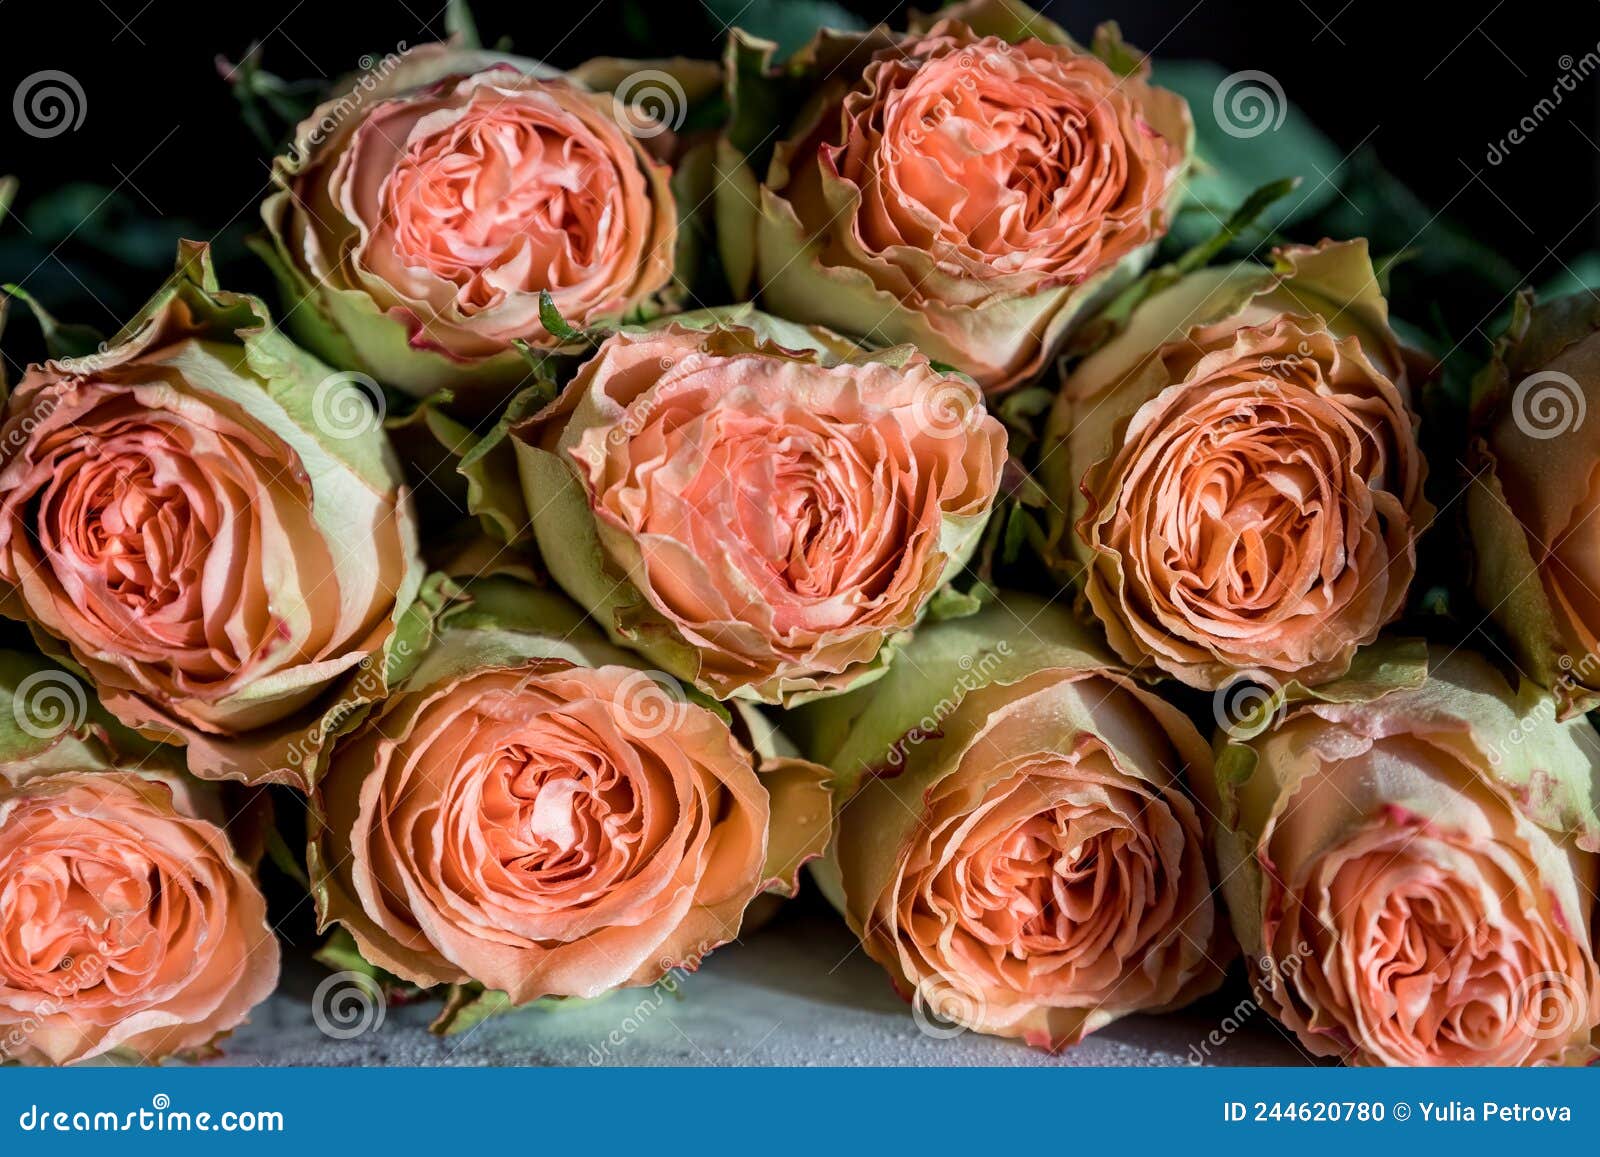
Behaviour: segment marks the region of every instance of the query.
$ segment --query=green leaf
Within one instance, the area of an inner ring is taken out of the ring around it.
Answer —
[[[1092,42],[1092,52],[1119,76],[1126,77],[1137,75],[1146,60],[1145,54],[1125,44],[1121,37],[1120,27],[1116,21],[1107,21],[1096,28]]]
[[[1279,80],[1262,73],[1231,73],[1215,63],[1199,61],[1156,61],[1152,81],[1181,95],[1190,103],[1195,123],[1199,171],[1189,182],[1189,198],[1210,209],[1195,207],[1179,214],[1171,232],[1181,243],[1192,244],[1212,233],[1220,219],[1216,206],[1238,205],[1253,190],[1286,177],[1299,177],[1304,182],[1297,198],[1275,206],[1261,223],[1263,228],[1278,229],[1320,210],[1338,195],[1344,154],[1286,98]],[[1293,79],[1296,74],[1284,69],[1281,76]]]
[[[861,19],[843,6],[830,0],[786,0],[782,3],[750,3],[746,0],[701,0],[703,6],[725,31],[736,27],[758,38],[777,42],[779,58],[786,57],[804,45],[823,27],[841,30],[858,30],[867,27]]]
[[[14,284],[6,284],[0,287],[6,294],[28,306],[38,323],[50,356],[54,358],[80,357],[99,352],[105,343],[104,335],[92,327],[79,324],[61,323],[40,303],[31,294]]]
[[[1272,206],[1293,191],[1301,181],[1297,176],[1270,182],[1252,191],[1211,236],[1195,243],[1171,263],[1149,270],[1119,293],[1073,338],[1069,351],[1075,356],[1085,355],[1110,339],[1124,326],[1135,309],[1149,297],[1177,282],[1186,274],[1205,266],[1241,237],[1266,214]]]
[[[1212,236],[1183,253],[1174,264],[1175,272],[1180,275],[1204,267],[1268,214],[1271,207],[1294,191],[1301,183],[1301,177],[1293,176],[1272,181],[1253,190]]]
[[[978,591],[990,592],[988,587],[979,582],[972,592],[963,592],[950,585],[940,588],[928,603],[927,614],[930,621],[937,622],[970,616],[981,610],[986,600]]]
[[[277,869],[302,888],[309,890],[310,885],[306,874],[297,857],[279,831],[274,825],[266,832],[265,850],[268,858]]]
[[[313,954],[313,959],[334,971],[347,971],[356,972],[381,982],[388,978],[388,974],[381,969],[369,963],[361,954],[354,938],[342,925],[335,928],[321,948]]]
[[[445,23],[446,31],[452,39],[459,38],[461,45],[466,48],[473,49],[481,48],[482,44],[476,24],[467,0],[449,0],[445,13]]]
[[[447,993],[443,1009],[429,1026],[429,1031],[442,1036],[457,1035],[469,1031],[491,1017],[514,1007],[508,995],[503,992],[484,989],[480,984],[451,985]]]
[[[539,316],[542,326],[553,336],[563,342],[574,342],[583,340],[584,336],[583,331],[572,326],[563,318],[548,289],[540,290]],[[524,346],[520,347],[526,356],[528,349]]]

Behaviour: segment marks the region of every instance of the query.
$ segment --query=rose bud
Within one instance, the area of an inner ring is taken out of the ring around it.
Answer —
[[[649,331],[624,330],[605,340],[553,405],[510,428],[533,529],[550,573],[620,643],[712,696],[792,704],[879,676],[942,584],[958,573],[974,551],[997,493],[1005,455],[1005,429],[984,410],[981,392],[967,379],[946,375],[907,346],[867,356],[837,337],[738,308],[691,316]]]
[[[1202,690],[1224,686],[1241,670],[1308,684],[1342,675],[1356,651],[1399,614],[1416,568],[1416,539],[1430,518],[1411,396],[1417,368],[1391,332],[1364,241],[1279,250],[1273,269],[1249,263],[1193,273],[1138,305],[1123,331],[1081,362],[1064,382],[1047,427],[1039,472],[1060,513],[1052,532],[1051,559],[1079,580],[1083,596],[1117,653],[1144,676],[1169,675]]]
[[[167,768],[162,756],[103,716],[73,675],[14,652],[0,652],[0,1062],[63,1064],[103,1057],[127,1063],[152,1062],[174,1054],[205,1055],[216,1040],[246,1022],[248,1011],[271,994],[279,975],[279,947],[267,923],[265,902],[250,873],[230,848],[216,787]]]
[[[477,581],[467,609],[447,612],[440,636],[405,683],[355,731],[340,739],[314,799],[309,864],[321,922],[345,925],[367,961],[420,986],[476,982],[518,1004],[549,996],[591,997],[619,986],[650,985],[675,968],[695,968],[708,952],[738,935],[747,910],[764,892],[795,893],[800,865],[823,850],[830,821],[825,769],[779,753],[772,729],[752,709],[740,709],[731,720],[683,695],[668,675],[642,669],[585,623],[577,608],[553,594],[502,578]]]
[[[576,73],[563,73],[531,60],[435,44],[386,58],[311,114],[273,170],[279,189],[261,206],[272,244],[261,247],[295,306],[285,316],[302,342],[337,366],[365,371],[387,385],[421,397],[442,389],[503,392],[527,378],[528,364],[517,345],[548,352],[562,344],[541,322],[540,293],[547,290],[564,321],[576,327],[660,310],[674,273],[679,227],[671,170],[648,151],[682,120],[689,100],[717,87],[721,70],[703,62],[654,62],[622,77],[615,61],[598,61]]]
[[[1587,418],[1589,408],[1600,408],[1600,313],[1589,294],[1583,293],[1538,307],[1519,297],[1508,332],[1498,344],[1494,360],[1475,383],[1474,409],[1481,435],[1474,440],[1474,477],[1465,503],[1475,552],[1474,589],[1477,599],[1507,636],[1519,668],[1554,693],[1564,716],[1600,706],[1600,572],[1600,420]]]
[[[718,223],[723,260],[739,297],[758,289],[766,309],[890,344],[912,343],[933,359],[969,373],[990,392],[1005,391],[1038,375],[1078,321],[1137,274],[1169,226],[1193,144],[1193,124],[1183,98],[1147,83],[1148,67],[1103,28],[1094,54],[1075,45],[1059,27],[1012,0],[969,0],[944,9],[931,27],[919,19],[910,34],[822,32],[814,43],[775,71],[772,46],[735,34],[731,49],[735,117],[719,156]],[[746,123],[796,92],[809,100],[786,125]]]
[[[924,1025],[947,1022],[1057,1051],[1126,1014],[1175,1008],[1217,988],[1233,949],[1211,898],[1214,878],[1196,810],[1183,789],[1183,774],[1211,775],[1210,749],[1187,717],[1117,669],[1067,611],[1026,596],[1008,595],[974,615],[925,627],[885,677],[867,688],[799,710],[794,732],[810,755],[834,768],[838,808],[828,856],[813,867],[815,878]]]
[[[1218,761],[1217,856],[1225,898],[1261,1006],[1295,1033],[1306,1051],[1364,1065],[1517,1065],[1594,1060],[1591,1036],[1600,1020],[1600,976],[1593,950],[1596,887],[1600,880],[1600,741],[1587,721],[1556,722],[1554,703],[1530,684],[1518,693],[1479,655],[1436,651],[1426,680],[1391,687],[1355,678],[1287,703],[1280,693],[1247,720],[1229,724]]]
[[[40,647],[88,672],[110,712],[154,740],[188,745],[189,769],[202,777],[303,785],[331,728],[381,695],[421,578],[409,501],[382,429],[381,399],[304,354],[282,337],[257,299],[218,290],[205,247],[184,243],[178,272],[105,352],[31,366],[4,406],[0,446],[0,612],[27,621]]]

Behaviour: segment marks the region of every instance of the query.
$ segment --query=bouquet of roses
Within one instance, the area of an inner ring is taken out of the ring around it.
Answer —
[[[657,983],[754,927],[810,879],[917,1013],[1057,1051],[1125,1014],[1177,1009],[1244,971],[1258,1003],[1311,1053],[1363,1064],[1580,1064],[1600,1058],[1600,742],[1583,712],[1600,701],[1600,428],[1581,417],[1600,390],[1600,315],[1591,296],[1519,304],[1459,416],[1471,453],[1423,454],[1442,377],[1390,314],[1381,265],[1361,237],[1239,248],[1291,181],[1217,207],[1191,109],[1108,24],[1085,46],[1016,0],[964,0],[899,30],[823,31],[793,55],[734,27],[721,61],[596,59],[570,72],[457,39],[398,52],[322,95],[277,156],[255,246],[282,298],[223,289],[207,245],[184,243],[173,275],[119,335],[93,346],[40,312],[56,350],[12,384],[0,415],[0,609],[32,637],[0,662],[0,1053],[27,1064],[204,1054],[275,988],[280,953],[255,871],[266,850],[303,882],[335,958],[396,991],[439,990],[442,1029],[512,1006]],[[1441,615],[1418,569],[1461,548],[1460,611]],[[1187,245],[1170,235],[1184,208],[1210,208],[1220,229]]]

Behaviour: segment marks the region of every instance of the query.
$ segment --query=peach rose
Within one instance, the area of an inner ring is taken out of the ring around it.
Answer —
[[[654,331],[623,331],[606,340],[552,406],[511,429],[534,531],[551,574],[621,643],[714,696],[790,703],[876,678],[941,584],[958,573],[976,546],[999,485],[1007,440],[971,382],[939,373],[920,353],[903,348],[868,357],[834,336],[739,309],[691,316]]]
[[[1059,511],[1053,554],[1081,575],[1083,594],[1122,659],[1207,690],[1227,684],[1241,670],[1311,683],[1343,674],[1356,650],[1399,614],[1416,567],[1416,539],[1433,512],[1423,496],[1424,462],[1418,447],[1406,358],[1387,327],[1386,311],[1361,242],[1282,251],[1276,273],[1251,264],[1194,274],[1139,306],[1123,333],[1080,364],[1064,384],[1047,430],[1042,472]]]
[[[1183,99],[1147,83],[1142,63],[1123,76],[1048,21],[1008,0],[975,0],[941,12],[939,24],[897,39],[880,30],[850,38],[827,32],[783,76],[816,74],[817,97],[773,152],[759,195],[759,222],[740,203],[756,191],[729,185],[719,205],[725,264],[736,273],[750,267],[745,230],[754,229],[753,278],[767,307],[784,316],[891,343],[904,342],[969,373],[989,391],[1006,390],[1037,375],[1079,317],[1135,275],[1166,230],[1191,145],[1192,125]],[[1135,58],[1103,38],[1096,44],[1121,66]],[[730,143],[723,162],[732,163],[738,146]]]
[[[1600,422],[1591,411],[1600,408],[1600,312],[1587,292],[1539,306],[1520,298],[1493,362],[1475,384],[1478,436],[1473,443],[1474,477],[1465,504],[1475,552],[1474,587],[1479,602],[1506,634],[1520,668],[1555,693],[1563,714],[1576,714],[1600,704],[1600,552]]]
[[[273,991],[279,971],[279,947],[267,923],[265,902],[250,873],[230,848],[217,789],[169,768],[171,761],[106,716],[69,673],[17,652],[0,652],[0,1063],[65,1064],[100,1057],[147,1063],[178,1053],[204,1053],[214,1041],[245,1022],[249,1010]]]
[[[678,225],[669,169],[646,152],[645,143],[671,126],[641,119],[641,111],[571,75],[516,58],[431,44],[389,59],[311,114],[273,170],[280,187],[261,207],[274,243],[266,253],[296,306],[285,315],[302,341],[340,367],[364,370],[390,386],[418,395],[481,384],[506,387],[525,379],[528,366],[516,343],[547,351],[561,344],[540,322],[540,291],[548,291],[564,320],[578,327],[647,310],[672,278]],[[661,87],[681,118],[685,88],[671,77]]]
[[[1185,771],[1210,776],[1210,750],[1187,718],[1108,663],[1068,613],[1029,597],[1008,595],[978,614],[925,627],[885,678],[868,688],[800,710],[795,735],[810,736],[809,753],[834,769],[839,803],[833,842],[813,873],[873,958],[885,968],[925,1029],[942,1034],[954,1024],[1056,1051],[1128,1013],[1175,1008],[1218,987],[1233,950],[1212,901],[1212,875],[1197,813],[1182,787]]]
[[[683,698],[668,676],[641,669],[582,624],[578,610],[555,596],[499,578],[473,585],[474,606],[448,625],[410,679],[361,728],[340,741],[315,800],[310,862],[322,920],[346,925],[367,961],[423,985],[474,981],[519,1003],[550,995],[590,997],[619,986],[651,984],[676,967],[695,968],[706,953],[737,935],[748,906],[767,889],[793,895],[799,867],[825,843],[830,811],[823,769],[775,753],[769,728],[752,712],[737,715],[731,728],[716,712]]]
[[[1248,741],[1225,743],[1216,774],[1223,793],[1217,841],[1225,898],[1261,1004],[1315,1054],[1367,1065],[1515,1065],[1592,1060],[1600,1011],[1600,976],[1593,950],[1600,841],[1600,742],[1588,722],[1556,723],[1554,702],[1529,685],[1516,694],[1484,659],[1459,651],[1437,655],[1426,683],[1385,693],[1332,686],[1323,698],[1278,705],[1270,727]]]
[[[107,352],[32,366],[6,402],[0,436],[0,611],[28,621],[43,649],[73,660],[93,678],[111,712],[155,739],[189,744],[191,770],[208,778],[299,783],[325,735],[324,713],[344,714],[381,695],[399,624],[421,583],[410,507],[371,396],[286,342],[254,298],[217,291],[204,247],[184,249],[179,272]]]

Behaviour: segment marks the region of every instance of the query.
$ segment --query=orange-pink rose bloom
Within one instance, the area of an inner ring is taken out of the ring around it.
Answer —
[[[863,35],[852,60],[876,47],[864,64],[835,69],[831,56],[846,51],[830,33],[811,49],[822,99],[776,148],[762,188],[754,273],[763,300],[775,313],[886,341],[914,343],[932,358],[969,372],[989,391],[1006,390],[1038,374],[1084,311],[1136,271],[1167,228],[1193,130],[1183,100],[1135,75],[1121,75],[1043,20],[1001,36],[981,33],[995,17],[993,2],[961,5],[932,29],[881,45],[882,32]]]
[[[267,923],[264,898],[229,846],[214,802],[202,786],[183,777],[113,771],[56,772],[15,784],[0,775],[0,1058],[58,1065],[105,1056],[148,1062],[182,1051],[199,1050],[245,1022],[248,1011],[272,992],[279,972],[279,947]]]
[[[316,109],[275,171],[284,189],[265,202],[262,213],[276,240],[274,259],[297,304],[287,320],[311,347],[339,364],[366,370],[386,384],[417,394],[483,380],[517,382],[526,371],[513,341],[546,350],[561,344],[540,321],[540,291],[547,290],[567,323],[580,326],[630,313],[667,285],[672,276],[678,216],[666,169],[629,130],[633,115],[612,97],[536,63],[430,46],[406,53],[386,72]]]
[[[403,688],[337,749],[319,792],[312,862],[325,919],[345,923],[368,960],[419,984],[478,982],[520,1003],[549,995],[590,997],[618,986],[651,984],[675,967],[695,968],[706,953],[737,936],[747,908],[765,890],[793,891],[799,866],[822,849],[829,813],[823,770],[793,759],[757,756],[750,745],[766,742],[737,717],[742,739],[715,712],[682,698],[666,676],[625,665],[626,655],[590,636],[564,602],[546,636],[499,630],[449,630]],[[517,595],[520,610],[560,601],[530,589]]]
[[[1467,651],[1438,652],[1426,681],[1384,692],[1373,680],[1283,708],[1260,735],[1224,746],[1218,760],[1218,860],[1229,910],[1262,1007],[1289,1028],[1308,1052],[1363,1065],[1444,1066],[1585,1063],[1600,1059],[1600,975],[1593,941],[1600,870],[1600,739],[1585,719],[1556,723],[1556,703],[1528,684],[1515,694],[1489,662]]]
[[[127,333],[103,353],[32,366],[5,403],[0,445],[0,610],[29,621],[45,650],[65,651],[92,676],[109,711],[153,738],[189,745],[190,770],[208,778],[303,783],[303,766],[325,738],[321,722],[332,687],[344,687],[345,710],[381,695],[385,657],[421,579],[409,499],[371,397],[286,342],[255,299],[216,290],[203,250],[186,250],[185,266]]]
[[[1046,436],[1043,472],[1057,509],[1060,560],[1081,577],[1083,595],[1120,657],[1151,675],[1167,674],[1203,690],[1218,688],[1242,671],[1312,682],[1342,675],[1355,652],[1399,614],[1416,567],[1416,539],[1430,517],[1406,363],[1391,334],[1362,243],[1287,251],[1277,272],[1253,265],[1203,271],[1143,303],[1118,337],[1079,365],[1064,384]]]
[[[1175,1008],[1218,987],[1232,950],[1218,907],[1199,814],[1183,789],[1184,774],[1210,775],[1208,745],[1185,716],[1111,664],[1067,610],[1025,596],[1005,595],[975,615],[926,626],[883,681],[801,710],[795,728],[812,755],[832,767],[839,804],[833,843],[813,874],[924,1025],[942,1033],[956,1025],[1058,1051],[1126,1014]]]
[[[513,430],[534,529],[550,572],[620,642],[716,697],[788,702],[850,686],[880,673],[941,584],[959,571],[974,550],[998,489],[1007,440],[971,382],[941,373],[909,348],[868,357],[836,338],[744,312],[645,332],[624,331],[606,340],[553,406]]]

